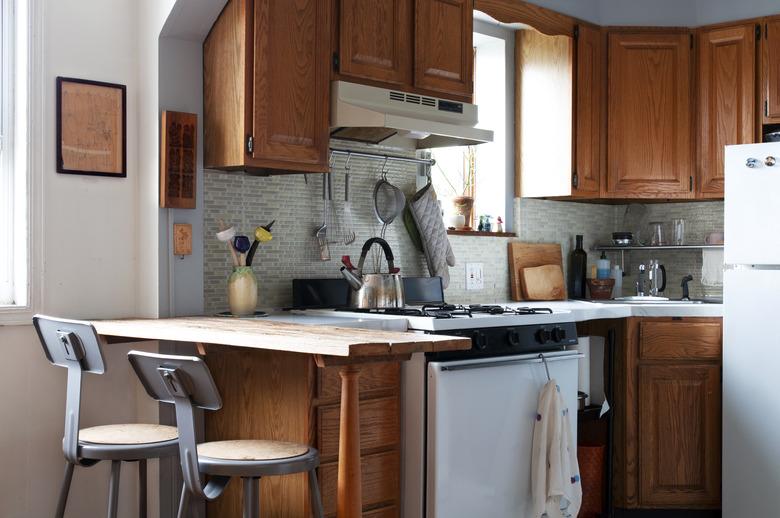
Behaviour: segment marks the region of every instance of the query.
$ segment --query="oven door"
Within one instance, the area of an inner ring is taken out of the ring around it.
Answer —
[[[547,380],[546,370],[536,354],[495,358],[428,363],[426,491],[426,518],[500,518],[529,516],[531,501],[531,458],[533,430],[537,409],[539,392]],[[546,353],[551,378],[557,381],[569,408],[577,409],[578,359],[583,355],[573,352]],[[571,419],[572,434],[576,441],[576,419]]]

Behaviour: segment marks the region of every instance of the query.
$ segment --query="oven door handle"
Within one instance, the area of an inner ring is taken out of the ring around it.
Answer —
[[[495,367],[534,363],[542,363],[542,359],[537,357],[532,358],[505,360],[499,360],[488,362],[462,364],[449,366],[445,365],[441,365],[441,371],[455,371]],[[550,356],[545,356],[544,359],[548,362],[585,358],[585,355],[581,353],[573,354]]]

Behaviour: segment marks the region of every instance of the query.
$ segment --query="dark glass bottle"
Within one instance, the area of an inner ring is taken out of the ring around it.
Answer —
[[[587,254],[583,247],[583,235],[576,235],[576,248],[570,253],[569,262],[569,269],[568,273],[569,281],[569,297],[573,299],[584,299],[586,295]]]

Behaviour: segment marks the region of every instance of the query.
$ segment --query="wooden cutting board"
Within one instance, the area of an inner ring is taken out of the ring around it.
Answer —
[[[508,250],[510,277],[511,299],[517,301],[526,300],[523,296],[523,281],[521,273],[524,268],[529,268],[548,265],[559,265],[562,269],[562,256],[560,244],[542,243],[509,242],[508,245]],[[565,284],[564,286],[564,300],[566,297]]]
[[[566,296],[562,269],[560,264],[552,264],[535,267],[524,268],[520,271],[522,295],[525,300],[539,300],[543,301],[556,300],[565,300]]]

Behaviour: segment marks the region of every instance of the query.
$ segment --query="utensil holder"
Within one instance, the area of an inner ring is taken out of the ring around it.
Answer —
[[[235,316],[246,316],[254,314],[257,304],[257,280],[255,275],[251,268],[247,266],[238,266],[233,268],[232,272],[228,279],[227,293],[230,312]]]

